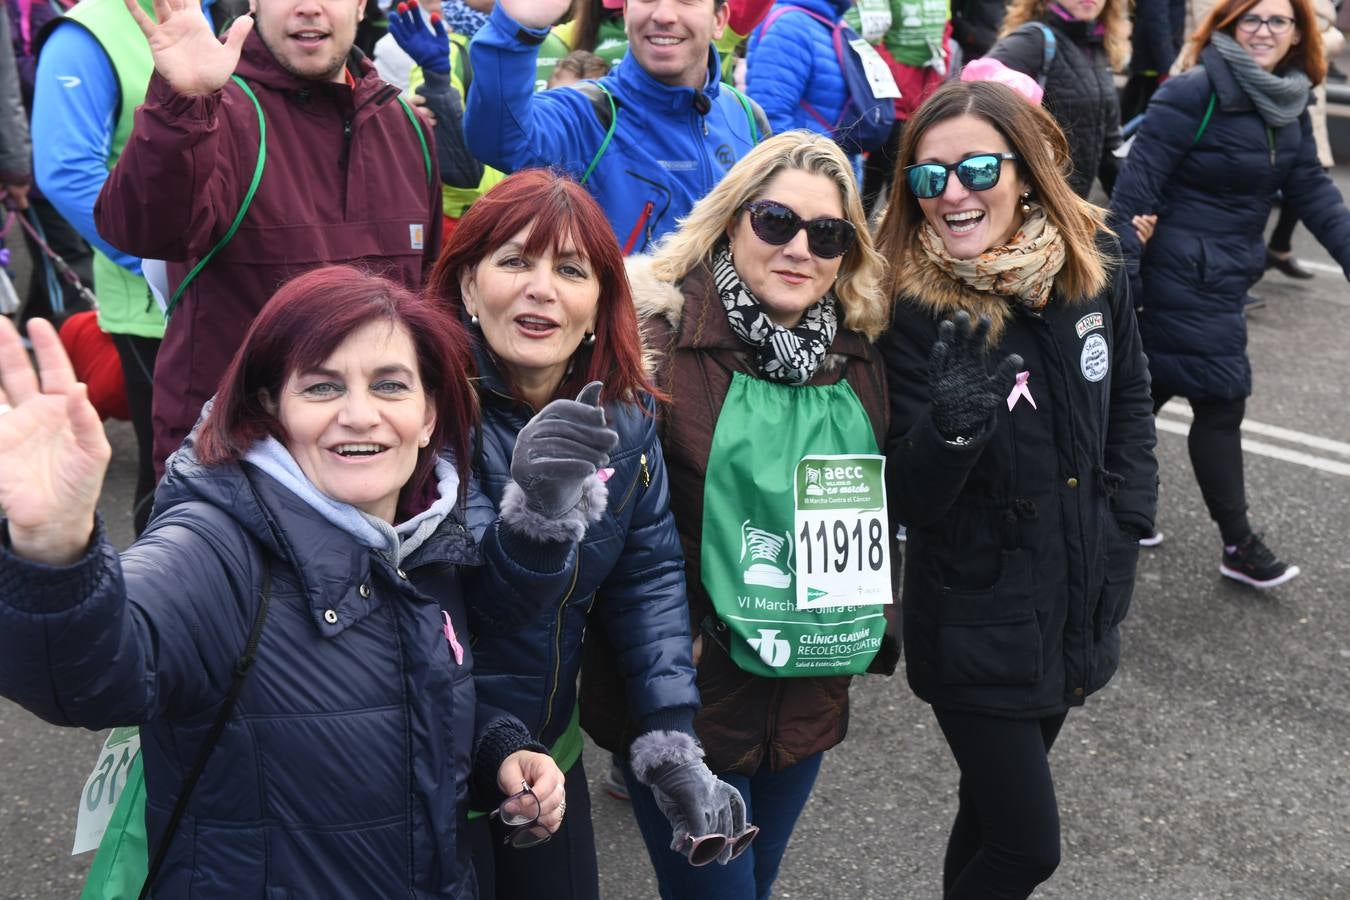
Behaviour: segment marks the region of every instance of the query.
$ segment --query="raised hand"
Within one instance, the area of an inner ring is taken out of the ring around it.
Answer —
[[[398,44],[425,72],[450,73],[450,43],[447,31],[438,12],[430,15],[431,31],[426,26],[417,0],[398,3],[397,9],[388,15],[389,32]]]
[[[988,316],[982,315],[973,328],[969,313],[960,310],[955,317],[940,324],[937,339],[930,353],[928,379],[932,403],[932,419],[939,433],[947,440],[972,439],[981,434],[1000,403],[1005,401],[1023,364],[1022,358],[1017,353],[1005,357],[990,374],[987,367],[988,354],[987,339],[991,323]]]
[[[511,469],[512,477],[523,492],[529,508],[544,518],[555,519],[571,512],[582,498],[585,481],[608,463],[608,453],[618,441],[617,433],[606,425],[604,409],[599,405],[601,382],[591,382],[582,389],[576,400],[555,400],[546,406],[521,429],[514,448]]]
[[[530,28],[550,28],[559,22],[571,10],[571,0],[497,0],[504,12],[521,25]]]
[[[237,66],[244,41],[253,25],[251,16],[241,16],[233,22],[223,44],[215,35],[209,20],[202,12],[199,0],[154,0],[155,19],[148,16],[136,0],[123,0],[148,41],[156,70],[170,85],[176,93],[187,96],[199,96],[214,93],[225,85]]]
[[[39,365],[36,373],[13,325],[8,319],[0,321],[0,382],[12,408],[0,415],[0,506],[7,518],[11,545],[16,556],[53,565],[66,565],[79,559],[87,548],[94,526],[94,514],[111,452],[99,416],[88,400],[86,385],[77,382],[69,360],[53,326],[41,319],[30,320],[28,331]]]

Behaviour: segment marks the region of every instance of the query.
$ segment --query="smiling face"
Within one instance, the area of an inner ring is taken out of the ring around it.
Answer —
[[[264,44],[283,69],[297,77],[314,80],[343,82],[345,63],[354,43],[358,24],[363,13],[365,0],[250,0],[255,12],[255,27]]]
[[[1107,0],[1061,0],[1060,6],[1077,20],[1087,22],[1095,21],[1100,15]]]
[[[804,312],[823,297],[833,286],[843,258],[821,259],[810,252],[805,229],[799,230],[786,244],[773,245],[757,237],[750,223],[748,211],[741,211],[728,231],[734,265],[743,282],[761,303],[772,320],[785,328],[794,327],[801,319]],[[768,182],[756,199],[771,200],[789,208],[805,221],[825,217],[841,218],[845,215],[839,187],[827,176],[796,169],[784,169]]]
[[[465,309],[477,317],[484,340],[524,397],[538,408],[552,396],[565,375],[568,363],[588,331],[594,328],[601,287],[588,260],[578,252],[569,238],[557,253],[546,247],[541,254],[531,257],[524,251],[533,223],[520,230],[502,246],[485,256],[460,283]]]
[[[1262,69],[1273,72],[1284,59],[1292,46],[1300,41],[1301,36],[1297,28],[1292,26],[1283,34],[1273,34],[1269,25],[1262,25],[1254,32],[1248,32],[1242,27],[1241,18],[1253,16],[1263,19],[1279,16],[1294,20],[1294,10],[1289,0],[1262,0],[1240,17],[1233,35],[1238,44],[1248,52]]]
[[[286,447],[310,482],[323,494],[392,523],[399,494],[415,469],[420,448],[430,439],[435,422],[435,410],[421,382],[414,344],[405,328],[376,320],[353,332],[318,368],[289,375],[277,403],[269,403],[286,433]]]
[[[637,62],[656,80],[668,85],[701,89],[708,78],[709,43],[721,37],[729,16],[728,3],[714,4],[713,0],[628,0],[624,9],[624,22],[630,50]]]
[[[944,193],[935,198],[917,200],[923,214],[942,239],[949,254],[958,259],[973,259],[991,248],[1004,245],[1021,224],[1020,195],[1027,190],[1014,162],[1006,161],[1001,164],[1000,176],[996,186],[984,191],[971,191],[963,185],[955,172],[949,173]],[[916,148],[915,163],[935,162],[950,165],[974,154],[1009,152],[1013,150],[997,129],[983,119],[972,115],[960,115],[935,124],[922,135]]]

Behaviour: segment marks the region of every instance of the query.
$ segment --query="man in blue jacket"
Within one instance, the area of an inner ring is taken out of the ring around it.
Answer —
[[[625,254],[642,252],[676,225],[740,157],[770,132],[762,111],[751,101],[720,81],[720,60],[711,42],[722,35],[729,16],[726,0],[627,0],[623,9],[630,51],[603,80],[534,94],[535,58],[549,28],[566,13],[571,0],[504,0],[496,5],[471,45],[470,54],[475,77],[467,100],[465,130],[470,148],[485,164],[507,172],[533,166],[560,166],[585,184],[605,211]]]

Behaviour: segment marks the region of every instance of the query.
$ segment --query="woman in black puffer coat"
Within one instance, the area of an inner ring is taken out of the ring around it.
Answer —
[[[1190,456],[1207,506],[1224,539],[1221,574],[1257,587],[1271,587],[1298,575],[1298,568],[1281,562],[1250,529],[1243,478],[1240,427],[1252,381],[1242,304],[1249,288],[1263,276],[1265,254],[1263,231],[1278,190],[1345,270],[1350,274],[1350,212],[1319,162],[1307,108],[1309,90],[1326,73],[1320,38],[1309,0],[1230,0],[1217,6],[1192,39],[1200,64],[1165,83],[1156,93],[1114,193],[1112,208],[1115,222],[1128,222],[1138,214],[1157,213],[1157,231],[1144,250],[1131,228],[1117,228],[1139,311],[1140,331],[1150,363],[1155,410],[1174,395],[1188,399],[1195,414],[1189,437]]]
[[[1124,0],[1066,0],[1062,3],[1043,0],[1015,0],[1009,7],[1001,38],[988,55],[1011,68],[1037,78],[1044,90],[1044,106],[1054,117],[1068,140],[1073,166],[1067,180],[1078,195],[1086,198],[1096,177],[1100,177],[1104,190],[1111,192],[1119,165],[1113,151],[1121,145],[1119,102],[1113,79],[1113,70],[1122,68],[1130,52]]]

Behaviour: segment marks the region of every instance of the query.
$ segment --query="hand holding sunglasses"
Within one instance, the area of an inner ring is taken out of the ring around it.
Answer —
[[[990,190],[999,183],[1003,161],[1017,161],[1017,155],[1010,152],[972,154],[953,164],[931,163],[920,163],[906,167],[904,173],[911,192],[919,199],[933,199],[942,195],[946,190],[950,173],[955,172],[959,182],[969,190],[978,192]]]
[[[789,207],[776,201],[762,199],[746,203],[741,208],[748,213],[752,230],[759,239],[771,245],[778,246],[788,244],[802,229],[806,231],[808,248],[812,255],[825,259],[833,259],[843,255],[851,247],[856,235],[853,225],[844,219],[835,217],[822,217],[806,221]]]

